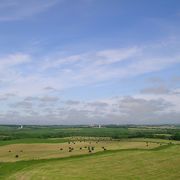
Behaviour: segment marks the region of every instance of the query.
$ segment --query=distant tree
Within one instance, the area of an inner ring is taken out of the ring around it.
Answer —
[[[173,135],[172,134],[172,139],[175,140],[180,140],[180,133],[178,132],[176,133]]]

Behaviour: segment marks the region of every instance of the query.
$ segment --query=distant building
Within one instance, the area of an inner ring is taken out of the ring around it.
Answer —
[[[22,124],[19,128],[18,126],[18,129],[23,129],[23,125]]]
[[[99,124],[100,125],[96,124],[92,124],[90,125],[89,126],[89,127],[94,128],[101,128],[103,127]]]

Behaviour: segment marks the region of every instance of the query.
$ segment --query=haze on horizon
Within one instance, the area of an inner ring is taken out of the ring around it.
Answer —
[[[1,0],[0,7],[0,124],[123,124],[180,124],[180,0],[174,0],[111,0],[75,0],[5,0]]]

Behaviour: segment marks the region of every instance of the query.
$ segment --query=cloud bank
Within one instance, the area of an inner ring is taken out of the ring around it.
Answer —
[[[157,77],[149,79],[150,86],[139,89],[139,92],[132,94],[128,97],[120,95],[115,98],[108,97],[104,99],[99,99],[88,101],[83,101],[75,99],[62,99],[61,92],[69,89],[95,85],[106,82],[120,80],[132,79],[136,77],[165,70],[180,63],[180,55],[179,51],[169,51],[169,47],[173,45],[179,48],[179,44],[175,42],[174,44],[156,45],[156,44],[144,46],[136,46],[124,48],[106,49],[69,55],[64,52],[54,52],[37,58],[33,54],[21,53],[8,54],[0,57],[0,86],[0,100],[3,104],[0,115],[0,122],[5,123],[42,124],[84,124],[101,123],[106,124],[110,123],[117,124],[137,123],[141,124],[143,123],[147,124],[151,123],[155,124],[164,123],[180,123],[180,95],[178,86],[171,87],[167,84]],[[178,77],[171,81],[177,84]]]

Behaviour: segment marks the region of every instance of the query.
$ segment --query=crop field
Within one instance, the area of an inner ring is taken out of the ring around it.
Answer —
[[[39,127],[39,132],[37,128],[27,127],[26,136],[22,136],[22,138],[11,138],[0,140],[0,179],[29,180],[38,180],[65,179],[69,180],[73,179],[82,180],[90,179],[94,180],[125,179],[167,179],[180,180],[180,141],[169,139],[173,134],[173,132],[177,133],[180,129],[176,128],[169,130],[156,127],[150,128],[143,127],[142,130],[145,134],[150,132],[155,134],[159,134],[163,132],[164,138],[159,138],[159,136],[155,138],[138,137],[134,138],[124,138],[124,135],[128,135],[128,128],[103,128],[101,129],[87,128],[87,136],[80,136],[80,132],[84,134],[85,128],[56,128],[56,132],[71,133],[65,137],[57,136],[49,138],[50,135],[55,127]],[[2,137],[6,132],[6,137],[12,137],[12,133],[20,137],[19,134],[25,133],[25,130],[21,131],[16,129],[13,127],[3,127],[0,131]],[[133,133],[141,130],[141,126],[136,128],[129,128]],[[113,138],[114,134],[112,133],[122,135],[123,138]],[[102,135],[104,132],[113,136],[97,136],[97,134]],[[37,137],[43,133],[47,138]],[[76,132],[74,136],[70,136],[72,132]],[[171,136],[166,136],[168,132]]]
[[[65,157],[75,155],[86,154],[95,153],[101,151],[111,150],[126,149],[151,149],[160,146],[160,144],[159,143],[147,142],[149,143],[144,142],[140,142],[116,141],[87,141],[83,142],[77,141],[72,141],[74,142],[60,143],[62,144],[54,143],[53,144],[47,143],[25,144],[14,144],[2,146],[0,148],[0,161],[3,162],[9,162],[25,160],[38,159],[45,159],[61,157]]]
[[[180,167],[178,166],[180,163],[180,146],[172,146],[167,148],[156,150],[151,150],[147,151],[141,150],[136,150],[109,152],[96,154],[94,155],[63,159],[62,160],[58,159],[51,161],[32,162],[29,166],[24,167],[20,170],[8,176],[7,175],[7,179],[19,179],[23,180],[36,179],[72,179],[90,179],[97,180],[101,179],[105,180],[114,179],[158,179],[160,180],[165,179],[170,180],[168,179],[178,180],[180,177]]]

